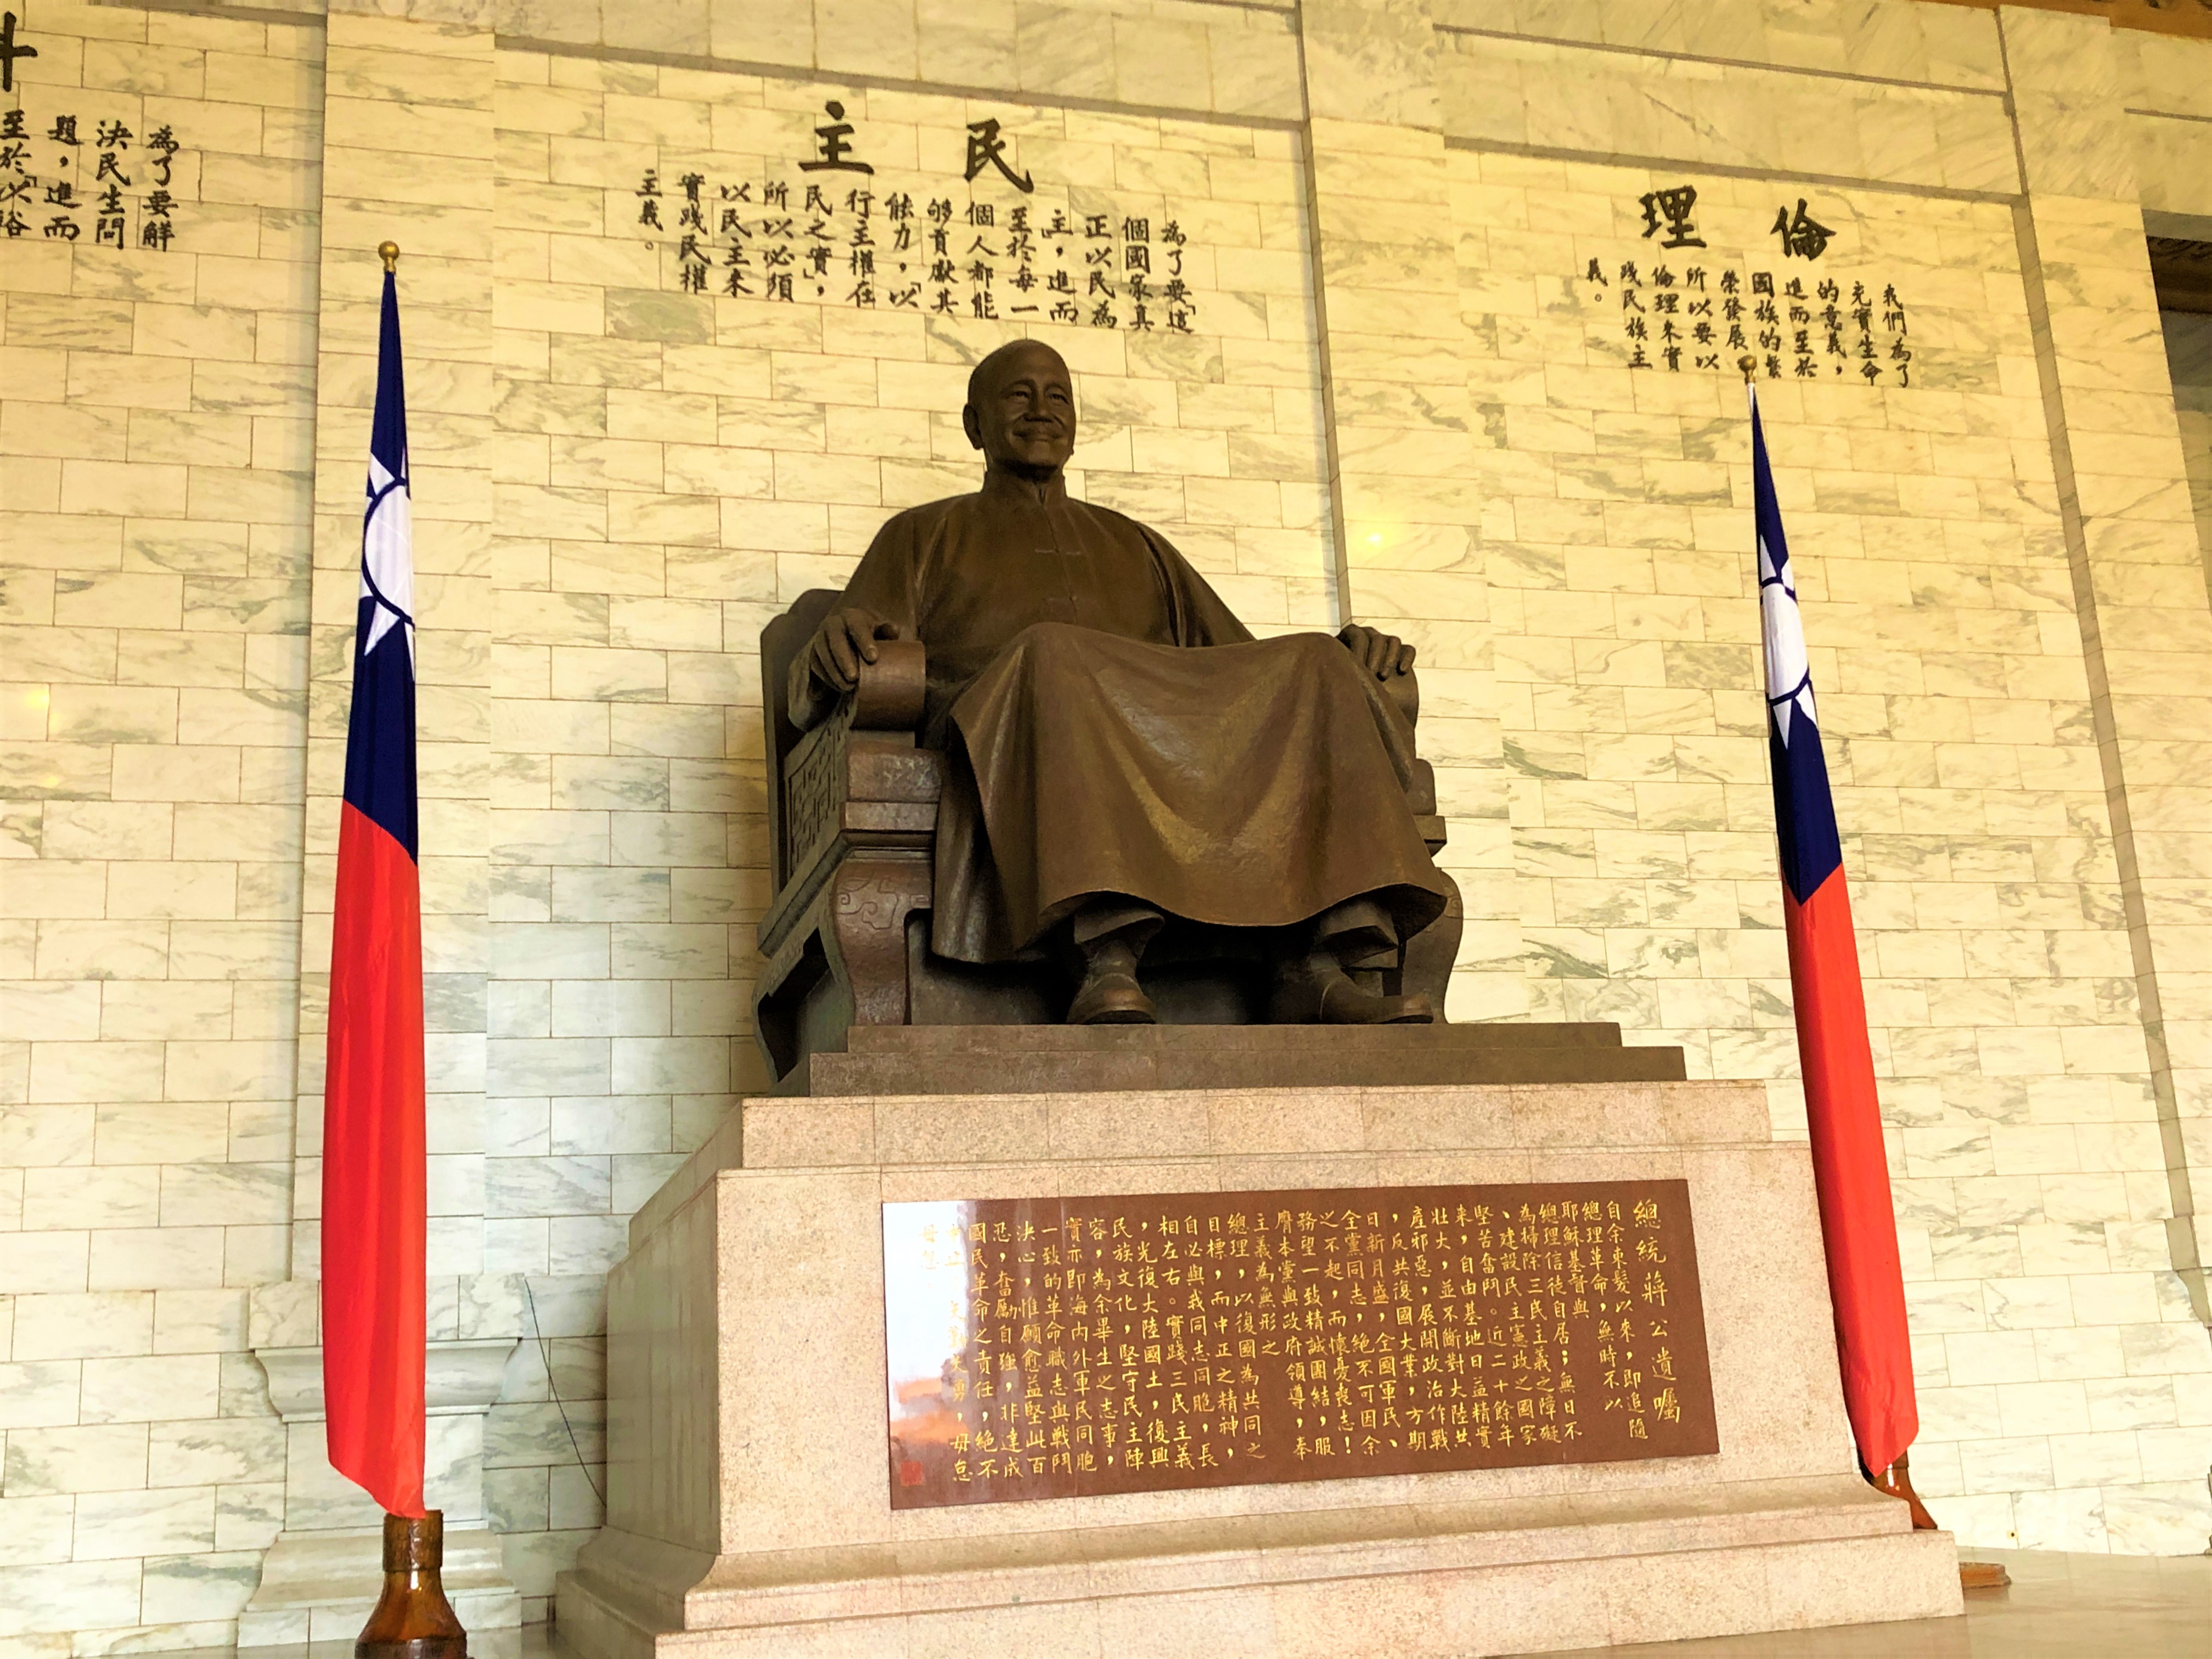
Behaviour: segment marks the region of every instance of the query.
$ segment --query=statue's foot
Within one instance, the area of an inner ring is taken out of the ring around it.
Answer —
[[[1069,1009],[1067,1022],[1073,1024],[1157,1023],[1156,1009],[1137,979],[1136,968],[1144,946],[1162,923],[1160,913],[1139,904],[1119,902],[1109,898],[1097,899],[1074,918],[1071,932],[1083,958],[1083,978]]]
[[[1067,1023],[1077,1024],[1154,1024],[1157,1020],[1155,1006],[1142,989],[1133,973],[1109,969],[1091,973],[1077,993],[1068,1012]]]
[[[1424,1024],[1435,1023],[1436,1012],[1431,1000],[1424,994],[1389,996],[1367,993],[1347,980],[1330,986],[1323,994],[1321,1023],[1353,1024]]]
[[[1274,1023],[1347,1024],[1431,1024],[1437,1020],[1433,1002],[1425,994],[1388,996],[1367,992],[1352,981],[1339,964],[1313,965],[1285,975],[1279,983],[1270,1012]]]

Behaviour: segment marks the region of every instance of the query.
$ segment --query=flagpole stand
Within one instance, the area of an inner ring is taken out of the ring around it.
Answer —
[[[1884,1493],[1905,1502],[1908,1506],[1915,1530],[1938,1530],[1938,1525],[1927,1510],[1911,1484],[1908,1455],[1901,1453],[1889,1469],[1883,1474],[1868,1475],[1869,1482]]]
[[[386,1513],[383,1524],[383,1586],[380,1596],[356,1644],[356,1659],[467,1659],[466,1632],[447,1601],[442,1585],[442,1511],[432,1510],[419,1518]]]
[[[1865,1477],[1877,1490],[1907,1504],[1915,1531],[1941,1529],[1914,1491],[1910,1480],[1908,1455],[1901,1454],[1889,1470],[1878,1476],[1869,1472]],[[2008,1571],[2001,1562],[1960,1561],[1958,1568],[1963,1590],[2003,1589],[2011,1583]]]

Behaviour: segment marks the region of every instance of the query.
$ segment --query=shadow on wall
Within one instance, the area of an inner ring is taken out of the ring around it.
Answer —
[[[2174,282],[2172,257],[2159,259],[2159,243],[2154,240],[2154,270],[2159,280],[2160,317],[2184,448],[2193,511],[2209,586],[2212,582],[2212,243],[2166,241],[2167,249],[2188,249],[2187,276],[2202,281]]]
[[[2171,375],[2175,387],[2178,405],[2185,411],[2212,415],[2212,314],[2164,310],[2160,313]]]

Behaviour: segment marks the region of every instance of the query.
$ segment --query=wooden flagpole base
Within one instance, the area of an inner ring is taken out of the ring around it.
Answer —
[[[420,1518],[388,1514],[384,1518],[382,1545],[383,1585],[380,1596],[356,1644],[356,1659],[467,1659],[467,1636],[442,1589],[442,1513],[434,1510]]]
[[[1912,1487],[1910,1480],[1908,1455],[1901,1453],[1888,1471],[1868,1476],[1876,1489],[1908,1504],[1914,1530],[1937,1530],[1937,1524],[1926,1510]]]
[[[1927,1510],[1910,1483],[1908,1455],[1901,1454],[1891,1468],[1881,1475],[1868,1474],[1869,1482],[1882,1492],[1908,1504],[1915,1530],[1936,1529],[1938,1525]],[[2002,1563],[1962,1560],[1959,1568],[1962,1590],[2002,1589],[2011,1584],[2008,1571]]]

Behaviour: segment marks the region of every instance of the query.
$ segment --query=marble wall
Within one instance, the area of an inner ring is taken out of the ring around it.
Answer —
[[[97,246],[89,211],[78,244],[43,235],[43,201],[27,234],[0,241],[0,562],[4,562],[5,865],[0,866],[5,1104],[0,1114],[0,1641],[11,1651],[67,1652],[72,1630],[159,1628],[181,1641],[223,1641],[280,1522],[284,1437],[246,1344],[248,1290],[289,1273],[294,1063],[300,957],[309,485],[313,458],[323,39],[320,28],[145,11],[41,5],[15,9],[40,56],[17,65],[32,171],[53,178],[60,146],[43,142],[58,116],[75,115],[89,157],[101,122],[128,126],[129,246]],[[171,173],[179,235],[165,252],[139,245],[154,134],[167,125],[180,144]]]
[[[1762,408],[1793,550],[1858,926],[1914,1315],[1923,1425],[1914,1472],[1948,1525],[2057,1548],[2189,1538],[2204,1449],[2194,1383],[2140,1372],[2191,1363],[2203,1335],[2170,1267],[2166,1174],[2067,552],[2052,481],[2012,211],[2003,204],[1827,191],[1820,211],[1838,236],[1818,265],[1842,289],[1901,296],[1912,348],[1909,386],[1882,356],[1760,380]],[[1632,172],[1484,152],[1455,157],[1462,198],[1489,220],[1460,241],[1477,331],[1498,341],[1474,378],[1495,416],[1498,534],[1486,544],[1532,1008],[1552,1018],[1609,1018],[1685,1045],[1699,1075],[1769,1078],[1777,1128],[1802,1124],[1757,690],[1758,623],[1741,556],[1744,392],[1734,374],[1624,368],[1620,269],[1664,258],[1740,274],[1772,270],[1776,184],[1682,172]],[[1707,249],[1662,256],[1640,234],[1642,192],[1693,184]],[[1538,201],[1561,232],[1531,234]],[[1593,258],[1616,280],[1606,288],[1581,276]]]
[[[2185,732],[2204,727],[2212,431],[2192,322],[2159,350],[2139,211],[2209,212],[2200,48],[2047,15],[1911,3],[1306,3],[1185,0],[738,0],[620,9],[566,0],[289,0],[240,13],[18,0],[27,128],[69,112],[178,137],[169,250],[0,237],[0,1659],[222,1642],[283,1515],[285,1443],[251,1349],[313,1343],[322,994],[380,239],[400,240],[423,610],[425,885],[432,1017],[434,1336],[521,1339],[486,1431],[486,1499],[532,1613],[599,1517],[602,1281],[634,1210],[761,1074],[745,1030],[764,873],[756,647],[760,624],[803,590],[840,582],[888,512],[969,486],[975,469],[954,414],[972,361],[1025,327],[1068,356],[1086,416],[1074,487],[1162,527],[1260,632],[1368,619],[1413,637],[1469,927],[1451,1006],[1459,1018],[1601,1018],[1687,1049],[1694,1075],[1764,1079],[1777,1134],[1802,1133],[1762,757],[1742,388],[1730,365],[1630,368],[1620,267],[1655,293],[1642,196],[1694,186],[1706,267],[1867,285],[1881,373],[1762,382],[1856,887],[1923,1393],[1916,1470],[1938,1516],[1974,1543],[2195,1553],[2212,1529],[2212,1373],[2193,1210],[2212,1173],[2195,946],[2212,872]],[[1146,227],[1188,270],[1189,332],[1029,320],[1001,278],[992,309],[849,304],[852,206],[830,203],[844,287],[787,304],[727,293],[722,186],[790,179],[835,99],[890,194],[966,205],[967,125],[995,118],[1034,198],[984,179],[974,198]],[[1818,263],[1780,258],[1771,218],[1802,195],[1836,240]],[[698,177],[714,263],[693,279],[675,219]],[[1910,322],[1911,385],[1896,373],[1879,293],[1893,286]]]

